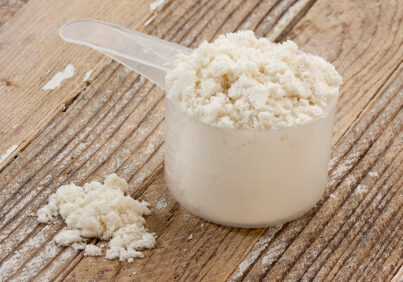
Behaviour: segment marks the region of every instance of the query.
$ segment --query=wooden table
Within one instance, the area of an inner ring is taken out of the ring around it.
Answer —
[[[318,0],[250,1],[234,0],[168,0],[154,10],[149,10],[153,0],[134,1],[24,0],[12,1],[0,0],[0,281],[56,280],[137,280],[141,281],[198,280],[312,280],[341,281],[354,280],[403,281],[403,272],[402,109],[403,99],[403,0]],[[58,37],[57,28],[64,23],[78,18],[94,18],[133,28],[172,41],[193,47],[222,33],[243,29],[253,29],[258,36],[265,36],[277,42],[292,39],[304,50],[322,56],[334,64],[345,80],[338,105],[327,188],[320,202],[307,214],[287,224],[265,229],[243,229],[220,226],[203,221],[184,210],[171,196],[164,181],[164,94],[161,89],[115,62],[90,49],[64,42]],[[114,171],[129,181],[133,197],[150,201],[153,212],[147,219],[149,229],[159,235],[155,249],[145,252],[145,258],[127,264],[95,257],[84,257],[82,252],[57,246],[51,239],[64,227],[60,219],[50,225],[38,224],[34,214],[60,185],[72,182],[80,184],[93,180],[101,180]],[[57,72],[63,71],[68,64],[74,65],[75,74],[53,90],[41,89]]]

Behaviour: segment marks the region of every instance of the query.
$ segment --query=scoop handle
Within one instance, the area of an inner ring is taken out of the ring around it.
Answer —
[[[189,54],[192,50],[183,46],[173,43],[126,28],[96,20],[78,20],[64,25],[59,29],[59,33],[62,39],[66,41],[91,47],[100,52],[108,56],[146,77],[164,89],[166,87],[164,81],[166,72],[173,67],[175,58],[180,54]]]

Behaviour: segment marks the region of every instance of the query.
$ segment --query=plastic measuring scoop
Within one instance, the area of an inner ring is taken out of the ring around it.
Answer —
[[[177,56],[181,54],[190,54],[192,49],[132,30],[124,27],[95,20],[78,20],[64,25],[59,29],[59,33],[62,39],[66,41],[91,47],[117,61],[144,76],[161,87],[165,89],[165,76],[167,71],[173,68],[174,61]]]

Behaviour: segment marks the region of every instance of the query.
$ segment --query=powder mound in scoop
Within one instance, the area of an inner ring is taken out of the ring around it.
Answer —
[[[288,41],[281,44],[272,43],[264,38],[257,39],[252,31],[240,31],[219,36],[213,43],[204,42],[189,55],[182,55],[176,60],[175,68],[167,73],[166,82],[168,97],[178,102],[179,106],[192,117],[207,124],[219,127],[246,129],[266,129],[287,127],[305,123],[322,114],[328,109],[329,105],[337,100],[342,79],[333,66],[320,57],[302,52],[294,42]]]
[[[126,194],[129,190],[127,182],[115,174],[106,177],[104,185],[96,181],[86,184],[82,187],[72,184],[61,186],[56,193],[50,196],[48,204],[39,210],[37,214],[39,222],[47,223],[59,214],[64,220],[67,226],[67,230],[62,230],[55,238],[56,243],[66,246],[70,246],[75,249],[85,249],[85,255],[90,256],[100,256],[102,250],[94,245],[84,243],[90,238],[98,238],[104,240],[110,240],[109,247],[106,251],[105,257],[109,259],[119,258],[122,261],[133,261],[133,258],[144,256],[140,250],[145,248],[149,249],[153,247],[155,242],[155,235],[149,232],[144,226],[145,220],[142,216],[150,214],[148,207],[148,203],[135,200]]]

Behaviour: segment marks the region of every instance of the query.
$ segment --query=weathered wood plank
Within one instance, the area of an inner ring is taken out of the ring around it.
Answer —
[[[83,5],[81,1],[55,1],[33,0],[28,2],[11,21],[0,29],[0,94],[0,148],[0,169],[4,166],[38,134],[71,100],[78,93],[86,87],[87,82],[83,80],[87,72],[92,70],[91,81],[111,60],[88,48],[84,48],[63,42],[58,35],[57,30],[62,24],[75,19],[84,18],[95,18],[134,28],[150,14],[149,5],[153,0],[141,1],[128,1],[120,2],[118,6],[115,1],[91,1]],[[42,87],[58,72],[63,71],[68,64],[73,65],[75,69],[74,76],[64,81],[61,86],[52,90],[43,90]]]
[[[319,1],[300,23],[291,31],[289,38],[300,44],[304,50],[320,55],[334,64],[344,79],[336,117],[338,126],[335,132],[335,141],[339,140],[351,123],[360,113],[360,109],[364,108],[371,100],[373,96],[402,61],[403,55],[403,34],[401,26],[401,16],[403,12],[403,6],[401,1]]]
[[[397,79],[396,76],[389,81],[399,80],[393,85],[389,85],[390,89],[379,91],[377,87],[358,94],[363,95],[369,95],[365,98],[370,101],[369,106],[363,111],[352,111],[352,116],[359,114],[367,118],[365,122],[358,123],[362,119],[351,119],[350,129],[346,132],[346,128],[339,120],[336,124],[334,143],[339,143],[334,147],[333,156],[330,166],[330,175],[328,193],[325,197],[329,195],[336,186],[354,166],[363,154],[358,152],[346,156],[358,139],[389,102],[391,98],[395,97],[394,110],[388,109],[384,110],[384,120],[381,119],[378,125],[378,130],[382,130],[385,122],[389,119],[390,115],[401,107],[401,78]],[[354,18],[345,15],[357,10],[363,11],[361,17],[367,20],[375,19],[369,15],[374,3],[364,2],[371,8],[365,17],[365,9],[344,9],[342,1],[327,3],[318,2],[291,33],[290,37],[295,40],[307,50],[319,50],[320,54],[331,60],[339,67],[345,65],[354,70],[358,69],[368,76],[363,68],[367,60],[365,55],[361,55],[359,50],[348,49],[359,55],[358,59],[338,60],[334,55],[333,59],[331,54],[337,54],[338,45],[333,42],[345,40],[355,41],[359,38],[353,36],[354,32],[344,31],[350,36],[345,39],[338,39],[344,34],[339,32],[339,36],[332,36],[328,33],[337,33],[331,30],[336,24],[327,25],[323,17],[320,25],[316,24],[318,18],[326,16],[330,18],[329,21],[333,21],[333,14],[339,18],[344,14],[346,19],[353,22]],[[278,244],[272,244],[262,254],[257,246],[246,260],[250,266],[252,258],[261,255],[251,274],[246,278],[257,279],[267,272],[270,265],[276,263],[278,257],[282,255],[281,244],[285,245],[284,249],[290,244],[302,229],[297,229],[308,224],[302,218],[300,224],[292,224],[285,229],[290,233],[278,239]],[[382,33],[390,42],[395,40],[394,44],[402,41],[402,32],[398,28],[399,20],[388,18],[390,22],[384,24],[383,31],[388,30],[390,34]],[[362,48],[370,53],[380,53],[387,54],[389,50],[383,50],[383,40],[381,46],[371,46],[372,50],[365,45],[358,45],[354,48]],[[342,94],[346,97],[355,97],[357,93],[343,87]],[[360,37],[366,38],[372,35],[376,29],[372,28],[366,31],[368,35],[364,34],[365,30],[361,32]],[[396,10],[392,2],[389,7],[392,15]],[[401,68],[397,70],[393,67],[391,71],[395,70],[394,74],[401,74]],[[397,65],[401,64],[401,56],[394,61]],[[350,78],[342,72],[344,79],[348,82]],[[364,141],[370,144],[374,138],[369,138]],[[356,25],[355,21],[344,28]],[[372,70],[367,69],[369,77]],[[332,40],[327,40],[324,36],[328,36]],[[361,20],[355,16],[357,23]],[[333,6],[341,6],[338,10]],[[393,46],[402,46],[400,43]],[[355,73],[347,68],[350,73]],[[378,90],[378,95],[373,96]],[[251,270],[247,267],[245,271]],[[397,10],[402,9],[401,5]],[[386,10],[388,7],[381,7]],[[351,3],[346,3],[347,7]],[[352,60],[357,66],[352,64]],[[344,138],[339,138],[345,134]],[[287,242],[286,238],[290,238]]]
[[[402,206],[401,197],[401,187],[399,183],[401,176],[401,145],[402,103],[403,75],[401,71],[394,75],[381,92],[377,92],[377,99],[364,112],[372,112],[367,116],[362,116],[346,136],[360,134],[360,128],[370,126],[354,144],[346,156],[341,156],[338,164],[331,168],[327,190],[318,205],[308,214],[286,226],[283,231],[260,255],[247,275],[246,279],[257,279],[267,275],[267,279],[283,277],[287,273],[287,277],[311,279],[315,277],[322,279],[335,267],[335,263],[344,253],[348,257],[351,252],[344,252],[353,247],[351,240],[365,236],[362,232],[370,228],[373,221],[380,215],[378,205],[385,195],[398,200],[392,208],[397,209]],[[338,146],[343,146],[344,142],[339,142]],[[372,116],[378,117],[373,121]]]
[[[398,252],[398,258],[400,258],[400,269],[396,271],[396,272],[391,281],[396,282],[401,281],[403,278],[403,265],[400,252],[399,254]],[[392,277],[393,273],[393,271],[389,274],[391,275],[383,275],[387,277]],[[392,258],[393,258],[393,256],[389,257]]]
[[[29,0],[0,0],[0,27],[3,25],[13,17]]]
[[[384,263],[386,258],[388,258],[392,252],[395,247],[399,249],[398,243],[401,239],[399,235],[403,227],[403,222],[401,217],[399,223],[399,217],[395,217],[391,223],[386,229],[387,233],[383,233],[380,239],[383,241],[382,244],[376,244],[369,255],[365,258],[362,261],[358,266],[355,271],[350,277],[351,280],[357,280],[361,277],[372,277],[380,272],[384,274],[391,273],[396,269],[396,264],[398,261],[398,259],[393,260],[395,264],[394,266],[388,266]],[[402,186],[402,183],[398,184]]]

